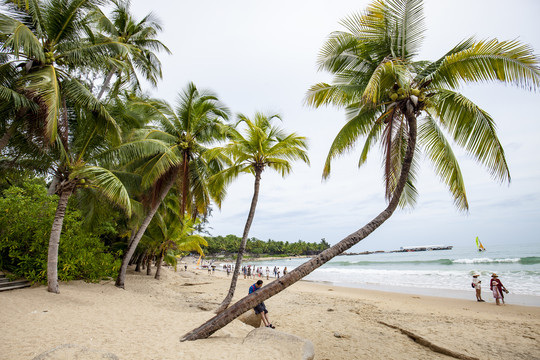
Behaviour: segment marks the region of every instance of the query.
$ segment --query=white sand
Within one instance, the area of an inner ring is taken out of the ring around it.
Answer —
[[[1,323],[0,360],[29,359],[63,344],[74,344],[114,354],[121,359],[228,359],[277,359],[272,349],[241,343],[252,328],[236,320],[206,340],[179,343],[180,337],[210,318],[228,290],[229,281],[224,273],[217,272],[213,276],[204,271],[175,271],[164,269],[161,281],[141,273],[128,272],[125,290],[116,288],[113,281],[91,284],[78,281],[60,284],[61,294],[51,294],[42,286],[0,293],[0,315]],[[485,359],[540,359],[540,307],[528,307],[513,305],[497,306],[492,303],[476,303],[471,292],[471,301],[334,287],[306,282],[300,282],[265,302],[270,312],[270,318],[278,330],[311,340],[315,344],[316,359],[452,359],[415,342],[402,332],[381,323],[396,326],[419,336],[438,346],[472,358]],[[254,280],[240,278],[235,299],[243,297]]]

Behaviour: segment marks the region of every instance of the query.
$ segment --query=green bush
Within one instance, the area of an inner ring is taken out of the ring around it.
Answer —
[[[0,199],[0,268],[11,272],[34,282],[46,283],[48,243],[52,224],[58,200],[57,196],[47,196],[45,187],[29,181],[19,187],[13,186],[4,191],[3,195]],[[82,279],[88,281],[95,281],[114,276],[120,267],[120,260],[111,254],[97,235],[83,230],[81,217],[79,212],[68,209],[65,216],[59,247],[58,264],[58,279],[64,281]]]

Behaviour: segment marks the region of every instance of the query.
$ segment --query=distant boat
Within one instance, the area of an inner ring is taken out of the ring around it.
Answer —
[[[476,245],[479,252],[486,251],[485,247],[482,244],[477,235],[476,240]]]

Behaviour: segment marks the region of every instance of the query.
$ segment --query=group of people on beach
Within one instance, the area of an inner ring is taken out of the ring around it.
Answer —
[[[266,278],[268,281],[270,274],[270,269],[267,265],[265,271],[262,266],[260,267],[256,267],[253,265],[246,265],[242,267],[242,271],[244,279],[248,279],[257,277],[262,278],[264,274],[266,274]],[[281,272],[280,268],[276,265],[273,270],[274,278],[280,278]],[[283,275],[287,275],[287,266],[283,270]]]
[[[504,293],[508,294],[509,292],[504,286],[496,273],[492,273],[489,284],[495,300],[497,305],[501,305],[505,303],[504,300]],[[476,291],[476,298],[478,302],[485,302],[481,296],[481,280],[479,280],[479,274],[474,272],[473,279],[471,285]]]

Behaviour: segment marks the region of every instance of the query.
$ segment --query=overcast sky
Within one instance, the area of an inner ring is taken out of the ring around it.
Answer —
[[[149,91],[155,96],[174,103],[179,92],[191,81],[200,89],[211,89],[234,112],[251,116],[257,111],[280,113],[283,119],[282,128],[309,138],[311,167],[300,162],[294,164],[294,172],[284,179],[268,170],[263,173],[258,204],[249,236],[265,240],[318,242],[323,238],[333,244],[360,228],[385,208],[380,151],[373,151],[365,166],[358,170],[357,163],[361,147],[334,162],[330,179],[321,181],[322,167],[331,142],[344,123],[344,111],[334,108],[311,109],[304,105],[305,94],[310,85],[331,79],[330,74],[317,72],[316,59],[319,51],[331,31],[344,30],[338,23],[344,17],[363,10],[370,1],[276,0],[272,1],[244,0],[152,1],[132,0],[132,10],[138,19],[152,11],[160,19],[164,28],[159,38],[172,50],[172,55],[160,54],[164,77],[157,88]],[[486,247],[503,242],[540,242],[540,150],[539,94],[498,84],[485,84],[463,88],[462,92],[490,114],[497,122],[499,138],[505,149],[512,177],[510,186],[493,181],[487,172],[464,153],[456,148],[466,185],[470,209],[468,214],[457,211],[445,186],[435,177],[429,162],[423,161],[418,183],[419,201],[413,210],[397,210],[389,221],[350,251],[389,250],[404,246],[434,244],[473,246],[475,237],[480,236]],[[540,54],[539,0],[456,0],[450,1],[426,0],[424,5],[427,30],[423,48],[418,59],[435,60],[463,39],[473,35],[479,39],[494,38],[501,40],[517,39],[532,46]],[[221,210],[215,208],[210,223],[212,235],[242,234],[252,196],[254,177],[246,174],[231,186]]]

